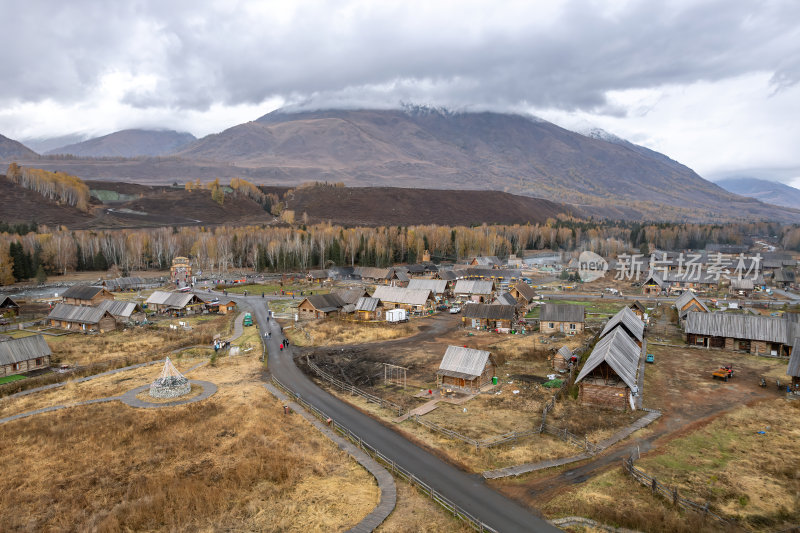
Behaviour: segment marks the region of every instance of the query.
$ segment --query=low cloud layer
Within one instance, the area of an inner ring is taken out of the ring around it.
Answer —
[[[7,82],[0,85],[0,133],[20,137],[56,135],[85,129],[99,134],[126,127],[160,126],[207,134],[285,105],[301,108],[348,107],[394,107],[405,101],[462,109],[486,109],[535,112],[568,120],[585,120],[615,128],[617,134],[650,138],[657,150],[659,136],[678,134],[667,123],[654,131],[646,118],[667,111],[686,113],[679,93],[699,86],[731,89],[733,80],[757,80],[743,89],[751,100],[740,111],[755,120],[770,120],[770,102],[797,95],[800,76],[800,3],[793,1],[742,2],[690,0],[675,2],[622,1],[611,3],[586,1],[497,3],[483,2],[245,2],[151,1],[98,3],[92,0],[60,2],[9,0],[0,6],[6,45],[0,53],[0,66]],[[693,163],[709,169],[723,169],[723,161]],[[703,115],[680,118],[703,123]],[[767,161],[752,161],[752,166],[763,166]]]

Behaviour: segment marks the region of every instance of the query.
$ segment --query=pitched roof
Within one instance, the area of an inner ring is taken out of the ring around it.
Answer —
[[[459,279],[464,278],[467,274],[467,270],[457,269],[450,270],[438,270],[438,276],[441,280],[450,281],[455,281]]]
[[[639,341],[643,341],[644,327],[644,322],[628,307],[624,307],[607,322],[600,335],[601,338],[605,336],[619,326],[625,328],[630,335]]]
[[[455,286],[454,291],[455,294],[473,294],[486,295],[491,294],[493,287],[493,281],[469,280],[458,280]]]
[[[710,313],[688,312],[685,333],[709,336],[756,340],[786,344],[792,343],[793,324],[788,320],[781,318],[723,313]]]
[[[68,298],[84,300],[90,300],[98,294],[106,289],[101,286],[93,286],[80,284],[78,285],[74,285],[66,290],[62,295],[63,298]]]
[[[103,300],[95,307],[106,310],[114,316],[117,317],[122,317],[129,318],[135,312],[141,312],[143,311],[141,307],[138,303],[130,301]]]
[[[11,297],[7,296],[0,298],[0,308],[19,308],[19,304],[16,303]]]
[[[519,292],[520,296],[524,298],[526,301],[530,301],[536,297],[536,293],[532,287],[526,283],[521,282],[516,284],[513,288]]]
[[[397,303],[409,305],[417,305],[422,306],[426,304],[427,300],[431,298],[431,291],[428,289],[412,289],[400,287],[378,286],[372,296],[374,298],[378,298],[384,302]]]
[[[149,282],[145,279],[140,277],[121,277],[105,281],[106,288],[111,291],[117,291],[140,287],[145,285]]]
[[[471,318],[497,320],[513,320],[515,315],[516,309],[516,305],[486,304],[473,303],[463,306],[463,318]]]
[[[439,375],[468,379],[473,379],[481,375],[490,357],[490,352],[486,351],[455,346],[452,345],[447,348],[437,373]]]
[[[471,277],[480,277],[486,279],[519,279],[522,277],[520,269],[497,269],[482,267],[467,267],[467,275]]]
[[[329,276],[328,270],[309,270],[308,275],[311,279],[327,279]]]
[[[336,293],[332,293],[328,294],[317,294],[311,295],[305,298],[314,308],[320,311],[327,312],[333,311],[341,308],[350,302],[346,302]]]
[[[178,292],[154,291],[146,301],[148,305],[152,304],[165,306],[172,308],[180,309],[185,307],[193,301],[201,301],[195,294],[187,292]]]
[[[747,278],[740,279],[738,278],[734,278],[730,280],[730,285],[731,289],[738,290],[754,290],[754,283],[753,279]]]
[[[407,288],[412,289],[426,289],[430,290],[436,294],[441,294],[445,292],[447,285],[447,281],[443,280],[425,279],[411,279],[408,284]]]
[[[396,278],[398,280],[402,282],[408,282],[410,279],[406,270],[401,269],[397,268],[393,268],[390,272],[388,279]]]
[[[650,285],[654,284],[660,287],[665,287],[665,283],[661,276],[654,272],[650,272],[647,277],[641,285]]]
[[[786,374],[790,376],[796,377],[800,377],[800,336],[796,336],[793,341],[793,347]]]
[[[330,292],[336,295],[342,302],[344,304],[355,304],[359,298],[364,297],[366,294],[368,297],[368,292],[362,288],[355,288],[351,289],[337,289]]]
[[[565,322],[585,322],[585,307],[581,305],[569,304],[559,304],[547,303],[542,306],[540,313],[540,321]]]
[[[34,335],[0,342],[0,365],[4,365],[18,363],[37,358],[51,355],[51,350],[49,346],[42,335]]]
[[[571,349],[566,345],[564,345],[557,351],[557,355],[559,355],[565,359],[565,360],[569,360],[573,355],[573,353]]]
[[[631,308],[633,310],[634,308],[642,312],[642,313],[646,313],[646,309],[644,305],[638,300],[635,300],[635,301],[627,307]]]
[[[98,324],[102,318],[107,315],[113,317],[107,310],[92,306],[82,306],[59,303],[52,309],[47,318],[61,321],[91,324]]]
[[[362,297],[358,299],[355,305],[355,310],[357,311],[374,312],[381,303],[380,298],[368,297]]]
[[[356,267],[355,273],[359,275],[365,279],[387,279],[389,275],[389,268],[363,267]]]
[[[777,270],[774,275],[774,280],[777,282],[793,283],[797,280],[794,272],[790,270],[786,269],[781,270]]]
[[[693,291],[687,290],[678,297],[674,303],[675,308],[680,312],[682,308],[694,300],[706,312],[710,312],[709,308],[706,305]]]
[[[598,341],[574,383],[579,382],[603,362],[606,362],[632,391],[638,391],[636,379],[641,351],[640,347],[620,328],[616,328],[610,334]]]
[[[478,265],[485,266],[500,265],[501,261],[495,256],[478,256],[472,260]]]
[[[492,303],[494,305],[506,305],[517,306],[517,301],[509,292],[505,292],[498,295]]]

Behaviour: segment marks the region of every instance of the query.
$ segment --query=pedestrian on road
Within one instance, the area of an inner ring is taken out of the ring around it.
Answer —
[[[284,346],[282,342],[279,347],[280,349],[280,351],[282,351]]]
[[[261,294],[262,300],[265,296],[265,295],[263,291],[262,292],[262,296]]]

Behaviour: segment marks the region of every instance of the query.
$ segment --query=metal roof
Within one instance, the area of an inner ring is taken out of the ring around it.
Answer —
[[[185,307],[194,300],[200,300],[197,296],[192,293],[174,292],[158,291],[154,291],[146,301],[147,305],[152,304],[166,306],[172,308],[176,308],[180,309]]]
[[[359,311],[372,312],[376,311],[377,307],[381,302],[379,298],[369,297],[360,297],[355,305],[355,311]]]
[[[82,306],[59,303],[52,309],[47,318],[56,320],[86,324],[98,324],[101,319],[106,315],[113,317],[109,312],[104,309],[92,306]]]
[[[800,377],[800,336],[796,336],[793,341],[792,351],[787,370],[787,375],[795,377]]]
[[[675,308],[680,312],[682,308],[694,300],[706,312],[710,312],[710,311],[704,302],[691,290],[687,290],[680,295],[676,300],[674,304]]]
[[[559,304],[547,303],[542,306],[540,316],[540,321],[565,322],[572,322],[581,323],[585,321],[585,307],[581,305],[569,304]]]
[[[411,279],[408,284],[407,288],[412,289],[426,289],[430,290],[436,294],[442,294],[445,292],[447,285],[447,280],[421,279]]]
[[[613,329],[619,326],[624,327],[631,336],[640,341],[643,341],[644,327],[644,322],[628,307],[624,307],[607,322],[600,335],[601,338],[607,335]]]
[[[471,318],[497,320],[514,320],[516,309],[516,305],[486,304],[473,303],[463,306],[463,318]]]
[[[638,391],[636,379],[641,352],[641,348],[623,331],[619,328],[615,328],[610,334],[598,341],[574,383],[579,382],[604,361],[608,364],[625,384],[634,392]]]
[[[26,337],[0,342],[0,365],[4,365],[18,363],[37,358],[51,355],[51,350],[49,346],[42,335],[35,335]]]
[[[458,280],[455,286],[454,291],[455,294],[471,294],[486,295],[491,294],[494,285],[492,281],[470,280]]]
[[[451,345],[447,348],[439,368],[436,374],[467,379],[474,379],[482,374],[490,356],[490,352]]]
[[[74,285],[66,290],[62,295],[63,298],[68,298],[84,300],[90,300],[106,289],[101,286],[94,286],[79,284],[81,285]]]
[[[790,321],[783,318],[776,318],[763,316],[743,315],[724,313],[710,313],[688,312],[685,333],[708,336],[755,340],[788,344],[793,340],[793,325]]]
[[[115,291],[141,287],[149,283],[146,279],[139,277],[121,277],[105,281],[106,288],[111,291]]]
[[[492,303],[494,305],[507,305],[516,306],[517,302],[515,298],[508,292],[505,292],[498,295]]]
[[[104,300],[95,307],[106,310],[114,316],[117,317],[122,317],[129,318],[135,312],[141,312],[143,311],[137,302],[126,301]]]
[[[373,298],[377,298],[384,302],[412,305],[424,306],[431,297],[432,292],[428,289],[412,289],[400,287],[378,286],[372,296]]]

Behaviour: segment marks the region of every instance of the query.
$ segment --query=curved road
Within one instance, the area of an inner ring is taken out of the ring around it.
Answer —
[[[271,331],[271,338],[268,342],[269,369],[272,374],[306,400],[360,436],[368,443],[402,466],[481,521],[500,532],[539,531],[553,532],[559,529],[533,514],[527,509],[485,485],[480,474],[469,475],[409,441],[396,432],[322,390],[297,368],[291,354],[291,349],[279,350],[279,344],[282,339],[278,323],[268,318],[268,300],[260,297],[245,297],[229,294],[230,298],[251,308],[262,332]]]

